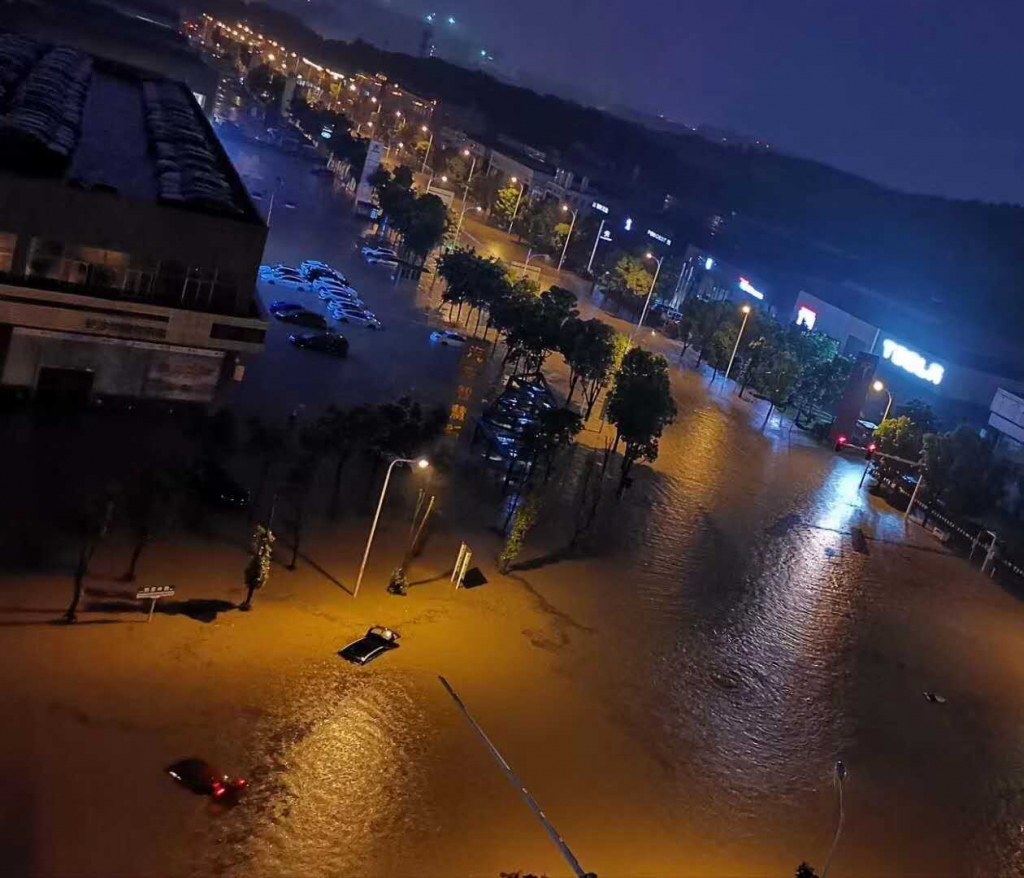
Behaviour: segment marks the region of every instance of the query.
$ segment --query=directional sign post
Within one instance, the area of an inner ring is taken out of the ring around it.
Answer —
[[[136,599],[141,600],[149,600],[150,604],[149,613],[147,618],[147,622],[151,622],[153,615],[157,600],[161,598],[174,596],[176,589],[172,586],[148,586],[140,589],[136,595]]]

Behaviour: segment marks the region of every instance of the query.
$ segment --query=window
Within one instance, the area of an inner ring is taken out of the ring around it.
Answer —
[[[13,265],[13,261],[14,251],[17,240],[17,236],[12,233],[8,233],[0,232],[0,273],[11,272]]]

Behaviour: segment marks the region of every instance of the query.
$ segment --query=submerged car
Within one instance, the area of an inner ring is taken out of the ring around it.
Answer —
[[[207,795],[216,800],[235,800],[246,787],[246,780],[242,778],[233,778],[204,760],[194,757],[181,760],[167,767],[166,771],[171,777],[196,794]]]
[[[349,344],[347,339],[343,335],[332,333],[305,333],[301,334],[292,334],[289,338],[290,343],[295,347],[329,354],[343,358],[347,356]]]
[[[439,330],[431,333],[430,340],[444,346],[464,346],[468,340],[465,336],[457,332],[449,330]]]
[[[400,635],[395,631],[384,626],[374,626],[369,628],[365,636],[342,649],[338,654],[349,662],[362,666],[369,664],[387,652],[398,648],[398,642]]]

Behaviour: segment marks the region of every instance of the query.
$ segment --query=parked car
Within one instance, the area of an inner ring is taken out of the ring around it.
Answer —
[[[314,329],[326,331],[328,328],[327,322],[323,316],[306,310],[299,311],[290,311],[274,314],[280,321],[308,327]]]
[[[320,281],[338,283],[344,285],[348,284],[346,276],[337,270],[329,268],[314,267],[307,271],[306,275],[310,281],[315,283]]]
[[[327,303],[329,310],[331,306],[346,306],[358,310],[365,310],[365,303],[360,298],[338,291],[333,291],[327,290],[321,296]]]
[[[397,259],[397,253],[393,248],[387,247],[367,246],[362,248],[361,252],[364,258],[368,260],[373,259]]]
[[[290,272],[278,272],[267,276],[264,280],[269,284],[275,284],[295,289],[303,292],[310,289],[310,282],[299,274]]]
[[[444,346],[464,346],[469,341],[466,337],[457,332],[449,330],[439,330],[431,333],[430,338],[431,342],[437,343]]]
[[[347,646],[339,651],[339,655],[354,664],[365,666],[378,658],[387,652],[398,648],[400,636],[397,632],[384,626],[374,626],[369,628],[365,636]]]
[[[398,267],[399,263],[396,257],[386,256],[367,256],[366,261],[370,264],[379,265],[385,267]]]
[[[383,330],[383,324],[372,313],[361,308],[336,302],[329,305],[329,312],[332,317],[340,322],[362,325],[374,330]]]
[[[281,263],[276,263],[274,264],[264,264],[259,267],[259,277],[263,279],[279,271],[288,271],[293,270]]]
[[[304,310],[302,305],[296,303],[283,300],[279,300],[271,303],[268,307],[268,311],[272,314],[277,315],[277,314],[292,311]]]
[[[222,465],[213,461],[202,461],[189,471],[188,480],[195,493],[208,505],[224,508],[236,509],[245,507],[249,501],[249,492],[231,477]]]
[[[196,794],[207,795],[217,800],[235,800],[246,787],[246,780],[242,778],[233,778],[204,760],[194,757],[178,761],[167,767],[166,771],[171,777]]]
[[[319,260],[305,260],[300,264],[299,269],[302,273],[307,274],[311,269],[318,268],[329,268],[328,264]]]
[[[290,335],[289,340],[295,347],[329,354],[343,358],[347,356],[349,345],[348,340],[342,335],[335,333],[303,333]]]

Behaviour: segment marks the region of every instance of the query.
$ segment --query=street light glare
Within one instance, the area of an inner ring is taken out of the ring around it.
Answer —
[[[649,252],[645,254],[645,258],[649,259],[653,259],[654,257],[652,253]]]
[[[468,157],[470,156],[470,152],[468,149],[464,149],[462,154],[464,155],[462,156]]]
[[[511,178],[511,182],[513,183],[517,183],[518,181],[517,177],[516,176],[512,176]]]
[[[425,458],[420,458],[416,464],[418,468],[423,469],[427,468],[429,465],[429,461]]]
[[[885,385],[880,380],[876,380],[872,385],[875,392],[881,392],[885,389]]]
[[[751,309],[749,305],[745,305],[741,308],[741,312],[744,314],[749,314]]]
[[[422,127],[421,125],[421,130],[425,133],[429,131],[428,126],[424,125]]]

